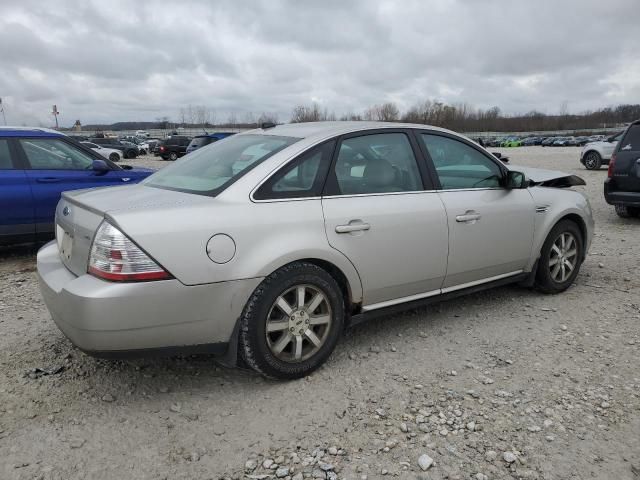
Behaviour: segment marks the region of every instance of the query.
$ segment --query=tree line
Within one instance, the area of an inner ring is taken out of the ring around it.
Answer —
[[[515,132],[593,129],[621,126],[634,120],[640,119],[640,104],[623,104],[575,114],[568,113],[566,102],[561,105],[558,114],[549,114],[533,111],[523,114],[504,114],[498,106],[487,109],[477,109],[466,103],[450,104],[434,100],[426,100],[412,106],[403,113],[393,101],[374,105],[359,113],[349,112],[339,116],[316,103],[294,106],[289,121],[293,123],[321,121],[335,121],[340,120],[401,122],[433,125],[461,132]],[[155,121],[137,122],[120,122],[109,125],[84,125],[85,129],[105,129],[120,130],[194,128],[254,128],[264,123],[280,123],[278,114],[270,112],[255,113],[247,112],[240,114],[231,111],[225,119],[218,118],[214,109],[200,105],[189,105],[180,109],[177,121],[171,121],[169,116],[158,117]]]
[[[339,117],[316,103],[309,105],[297,105],[292,111],[290,122],[294,123],[319,121],[352,120],[398,122],[425,124],[442,127],[461,132],[506,131],[510,132],[594,129],[619,126],[640,118],[640,104],[626,104],[575,114],[568,113],[566,102],[561,105],[559,113],[551,115],[536,111],[531,111],[524,114],[507,115],[502,113],[499,107],[493,107],[486,110],[474,108],[467,103],[449,104],[432,100],[427,100],[411,106],[406,112],[401,112],[396,103],[390,102],[374,105],[366,109],[361,113],[348,113]]]

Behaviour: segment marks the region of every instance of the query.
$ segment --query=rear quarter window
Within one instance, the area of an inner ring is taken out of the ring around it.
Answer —
[[[619,147],[620,151],[640,151],[640,125],[632,125],[628,130],[623,139],[620,143]]]

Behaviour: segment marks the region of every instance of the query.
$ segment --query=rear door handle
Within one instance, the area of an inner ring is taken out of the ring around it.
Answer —
[[[456,221],[460,223],[469,223],[474,222],[480,219],[481,218],[480,214],[472,210],[468,210],[465,214],[456,216]]]
[[[36,179],[36,182],[41,183],[57,183],[61,181],[63,179],[56,177],[42,177]]]
[[[349,224],[336,226],[335,229],[336,233],[348,233],[360,231],[366,231],[370,229],[370,224],[358,222],[358,223],[350,223]]]

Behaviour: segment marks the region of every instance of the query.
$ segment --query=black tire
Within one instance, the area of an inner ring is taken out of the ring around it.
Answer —
[[[590,151],[585,155],[584,160],[584,165],[587,170],[599,170],[602,165],[602,159],[599,153],[595,151]]]
[[[640,207],[632,207],[621,204],[617,204],[614,206],[616,212],[619,217],[624,218],[640,217]]]
[[[176,161],[178,157],[177,153],[173,152],[172,151],[169,155],[169,160],[174,161]]]
[[[264,279],[252,294],[243,311],[240,320],[239,350],[242,358],[249,367],[266,377],[280,379],[294,379],[306,376],[322,365],[332,353],[343,330],[345,313],[344,301],[340,287],[333,277],[320,267],[306,262],[296,262],[281,268]],[[321,291],[326,297],[331,308],[331,321],[324,342],[317,352],[307,359],[296,362],[287,362],[276,357],[268,345],[266,329],[268,316],[276,299],[289,289],[298,285],[309,285]]]
[[[565,291],[574,281],[579,272],[583,260],[584,248],[584,241],[581,230],[577,224],[570,220],[561,220],[554,227],[549,234],[542,248],[536,273],[535,285],[536,289],[544,293],[551,294],[556,294]],[[549,264],[551,260],[551,253],[554,243],[563,233],[569,233],[575,238],[576,246],[576,264],[570,275],[563,281],[556,281],[552,276],[551,268]]]
[[[118,162],[120,159],[120,155],[114,152],[109,155],[109,160],[111,160],[113,162]]]

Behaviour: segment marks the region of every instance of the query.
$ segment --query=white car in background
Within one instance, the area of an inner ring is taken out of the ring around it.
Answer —
[[[602,165],[608,165],[614,151],[624,132],[622,132],[604,140],[588,143],[583,147],[581,152],[580,161],[588,170],[596,170],[600,169]]]
[[[83,141],[82,144],[90,148],[104,157],[114,162],[120,161],[123,157],[123,152],[116,149],[106,148],[94,143],[86,141]]]
[[[150,136],[149,132],[143,130],[139,130],[135,132],[135,136],[141,138],[147,138]]]

